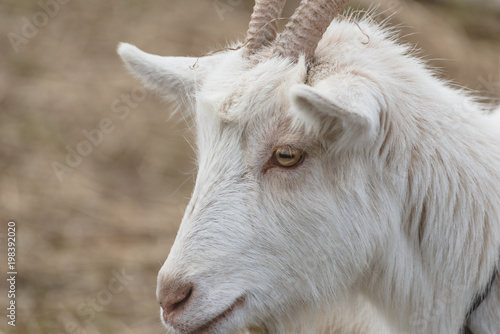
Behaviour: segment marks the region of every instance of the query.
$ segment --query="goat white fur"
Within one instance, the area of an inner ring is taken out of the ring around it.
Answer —
[[[333,21],[317,48],[313,63],[307,65],[302,57],[296,64],[284,58],[263,56],[257,61],[244,58],[241,51],[227,51],[198,59],[152,56],[124,43],[118,51],[130,70],[149,86],[181,100],[196,119],[199,170],[195,188],[170,254],[159,274],[158,294],[174,281],[191,282],[196,286],[187,306],[166,326],[173,333],[230,333],[246,329],[272,333],[408,333],[459,334],[473,298],[485,288],[500,257],[500,112],[491,113],[466,93],[437,78],[408,48],[397,42],[393,31],[364,19],[349,18]],[[500,279],[467,324],[475,334],[500,333]],[[304,152],[304,162],[292,170],[269,164],[276,147],[292,146]]]

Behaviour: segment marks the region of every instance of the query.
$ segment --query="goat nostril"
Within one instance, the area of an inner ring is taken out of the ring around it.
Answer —
[[[176,309],[186,303],[190,297],[192,293],[192,288],[191,288],[183,299],[177,302],[172,305],[172,311]]]
[[[183,289],[180,289],[176,291],[172,291],[163,301],[160,301],[160,305],[164,312],[164,316],[166,317],[170,315],[175,311],[179,309],[186,304],[192,295],[193,290],[192,286],[188,286]]]

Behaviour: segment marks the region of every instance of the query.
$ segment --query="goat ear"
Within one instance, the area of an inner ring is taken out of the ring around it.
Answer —
[[[200,58],[190,57],[163,57],[146,53],[134,46],[126,43],[120,43],[118,49],[118,53],[131,73],[143,81],[146,87],[150,88],[159,92],[166,97],[185,102],[190,100],[198,86],[202,83],[205,77],[215,64],[216,59],[213,56]]]
[[[292,110],[296,112],[299,118],[309,131],[313,131],[323,137],[334,137],[336,141],[343,141],[346,145],[350,145],[374,139],[379,129],[379,115],[381,108],[379,93],[368,80],[356,76],[345,76],[343,77],[331,77],[320,82],[314,86],[300,84],[293,87],[291,91]]]

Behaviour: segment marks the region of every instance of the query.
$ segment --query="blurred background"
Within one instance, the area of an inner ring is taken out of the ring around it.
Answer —
[[[1,305],[0,333],[54,334],[163,333],[155,293],[156,274],[169,252],[192,188],[196,170],[193,161],[193,136],[180,114],[172,115],[170,108],[153,94],[144,95],[138,82],[127,73],[116,53],[116,46],[121,41],[127,41],[150,53],[177,56],[197,56],[224,46],[228,42],[244,38],[253,4],[251,0],[84,0],[0,0],[0,254],[6,254],[7,221],[17,221],[17,311],[16,328],[8,326],[6,318],[7,288],[6,279],[0,281]],[[390,21],[400,26],[402,39],[421,49],[420,53],[445,78],[474,91],[486,101],[500,102],[500,0],[446,0],[422,1],[400,0],[374,0],[380,20],[392,15]],[[356,9],[370,9],[371,0],[353,0],[348,5]],[[283,16],[290,16],[299,1],[289,0]],[[0,255],[0,267],[5,278],[7,270],[6,255]],[[75,150],[85,151],[85,156],[76,157]],[[102,136],[97,135],[96,129],[106,130]]]

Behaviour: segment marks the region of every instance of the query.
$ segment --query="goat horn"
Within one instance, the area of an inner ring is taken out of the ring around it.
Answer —
[[[295,60],[303,53],[306,57],[306,61],[311,61],[314,55],[315,50],[324,33],[332,21],[338,14],[348,0],[302,0],[300,4],[286,25],[283,32],[280,36],[274,54]]]
[[[245,51],[246,56],[251,56],[264,46],[269,45],[275,40],[278,32],[278,19],[287,0],[274,0],[269,1],[263,0],[256,0],[253,13],[250,22],[245,43],[246,46]]]

